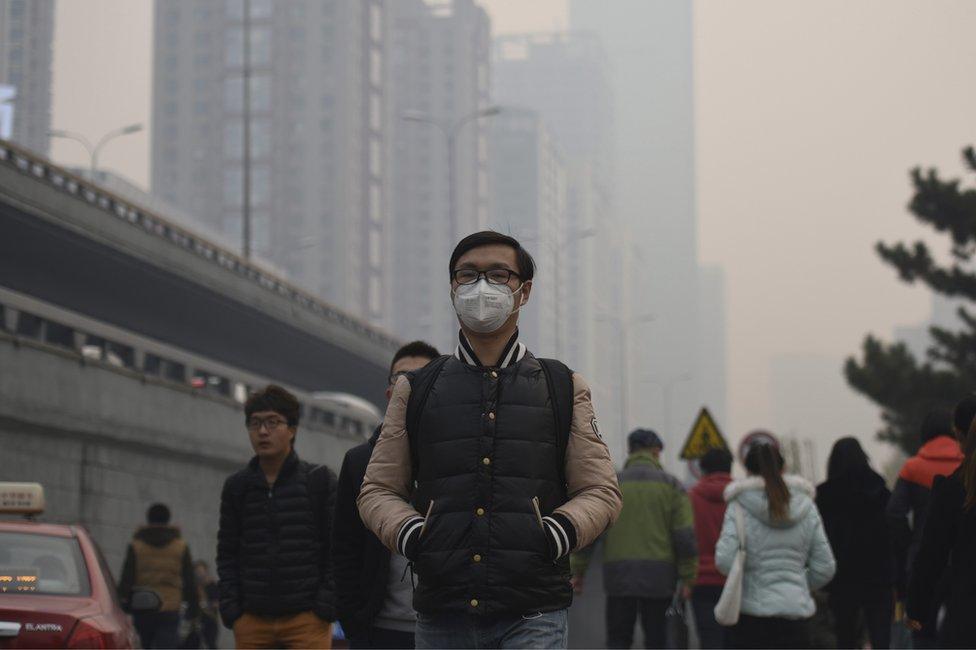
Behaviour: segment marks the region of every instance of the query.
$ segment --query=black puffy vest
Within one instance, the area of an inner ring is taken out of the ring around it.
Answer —
[[[245,612],[267,616],[287,615],[311,610],[323,617],[334,619],[334,597],[331,572],[331,551],[328,540],[331,524],[331,502],[336,479],[328,468],[303,461],[293,451],[282,468],[272,490],[268,485],[255,457],[245,469],[228,478],[227,495],[236,502],[240,519],[236,521],[224,521],[222,511],[221,538],[218,542],[218,556],[221,544],[235,554],[239,593],[234,594]],[[238,536],[232,537],[223,531],[234,530]]]
[[[557,439],[556,423],[545,374],[538,361],[528,353],[521,361],[500,371],[470,366],[451,356],[431,383],[414,431],[409,431],[414,458],[416,487],[412,504],[427,517],[413,565],[419,580],[414,597],[414,609],[429,614],[451,610],[487,615],[526,614],[564,609],[572,603],[568,557],[554,562],[540,518],[567,501],[562,469],[564,456]],[[423,383],[418,374],[411,377],[413,387]]]

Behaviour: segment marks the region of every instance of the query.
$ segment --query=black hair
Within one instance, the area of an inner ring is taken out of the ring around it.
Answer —
[[[853,437],[845,437],[838,440],[833,446],[828,460],[827,475],[828,480],[838,478],[845,475],[850,474],[869,466],[869,459],[857,439]]]
[[[246,421],[254,412],[271,411],[276,412],[286,419],[289,426],[294,427],[299,423],[300,405],[296,397],[283,388],[274,384],[270,384],[249,396],[244,406]]]
[[[483,246],[500,244],[511,247],[515,251],[518,274],[522,282],[528,282],[534,278],[535,264],[533,258],[521,245],[516,238],[493,231],[482,231],[467,236],[458,243],[451,256],[449,263],[449,274],[452,278],[458,259],[470,250]]]
[[[744,462],[747,471],[751,474],[761,476],[764,480],[769,510],[770,519],[774,521],[786,521],[789,512],[790,492],[782,476],[783,469],[785,462],[778,448],[770,444],[764,443],[757,443],[750,446]]]
[[[921,443],[924,444],[938,436],[952,436],[952,415],[948,409],[940,407],[929,410],[924,417],[920,431],[920,435]]]
[[[417,340],[406,344],[399,348],[395,354],[390,365],[390,373],[392,374],[393,368],[398,361],[407,357],[418,357],[433,360],[440,356],[439,351],[433,346],[423,341]]]
[[[732,454],[727,449],[714,448],[708,450],[701,458],[699,462],[700,469],[706,474],[710,474],[719,472],[730,473],[733,460]]]
[[[967,511],[976,507],[976,395],[969,395],[959,402],[955,408],[953,415],[953,425],[964,456],[961,467],[961,472],[966,495],[964,507]]]
[[[163,503],[154,503],[148,508],[146,516],[148,523],[154,525],[165,525],[169,523],[171,518],[171,513],[169,508]]]

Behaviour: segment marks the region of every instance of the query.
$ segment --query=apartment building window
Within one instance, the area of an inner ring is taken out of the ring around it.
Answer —
[[[253,167],[251,173],[251,200],[254,205],[264,205],[270,203],[271,195],[271,172],[269,167],[265,165]]]
[[[251,27],[250,54],[250,64],[253,66],[266,66],[270,64],[271,60],[271,44],[272,42],[271,31],[269,27]],[[241,34],[241,47],[243,50],[243,34]],[[241,53],[241,60],[243,60],[243,53]]]
[[[243,105],[243,81],[241,77],[237,76],[232,76],[224,79],[224,111],[230,113],[241,114]]]
[[[250,0],[250,18],[257,20],[271,17],[273,9],[272,0]]]
[[[270,121],[266,119],[256,119],[251,122],[251,155],[255,158],[262,158],[268,156],[271,152],[272,130]]]
[[[224,44],[225,64],[229,67],[241,67],[243,64],[243,27],[233,27],[226,30],[224,40]]]
[[[252,111],[259,112],[271,111],[272,81],[270,75],[253,76],[250,81],[251,107]]]
[[[225,0],[224,7],[226,19],[239,22],[243,20],[243,10],[244,0]]]
[[[225,122],[223,132],[223,151],[224,159],[230,161],[236,161],[241,159],[243,155],[243,127],[241,121],[234,120]]]
[[[242,205],[243,182],[243,176],[242,169],[237,166],[224,168],[223,191],[223,202],[225,206],[232,207],[237,207]]]

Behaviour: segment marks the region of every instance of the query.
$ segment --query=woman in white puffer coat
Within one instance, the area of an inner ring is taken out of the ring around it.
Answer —
[[[715,554],[716,567],[724,574],[728,575],[740,545],[735,522],[735,508],[742,508],[745,532],[745,557],[741,606],[739,622],[730,631],[733,648],[806,648],[811,646],[810,619],[817,609],[810,592],[826,585],[835,573],[835,561],[818,511],[814,502],[815,488],[802,477],[782,474],[784,462],[779,450],[768,444],[753,444],[744,462],[750,477],[729,484],[724,491],[727,508]]]

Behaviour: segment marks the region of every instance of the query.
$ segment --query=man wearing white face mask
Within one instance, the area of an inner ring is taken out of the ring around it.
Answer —
[[[620,493],[609,452],[600,437],[587,383],[559,361],[535,358],[518,339],[518,313],[529,301],[534,273],[534,261],[515,239],[495,232],[479,232],[460,241],[450,259],[451,298],[460,322],[459,344],[454,354],[442,357],[397,381],[358,501],[361,518],[386,546],[408,558],[418,579],[413,605],[418,614],[416,638],[417,648],[519,647],[554,648],[567,647],[567,608],[572,601],[567,554],[588,545],[615,521],[621,507]]]

